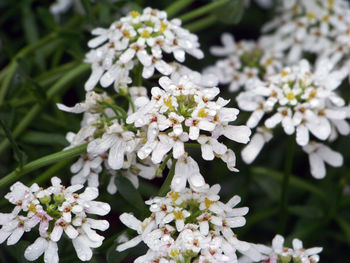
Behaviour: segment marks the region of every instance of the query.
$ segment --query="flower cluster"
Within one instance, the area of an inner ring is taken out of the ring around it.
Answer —
[[[220,185],[214,185],[206,192],[197,192],[187,188],[181,192],[170,192],[164,197],[156,197],[146,202],[150,206],[151,216],[147,218],[142,222],[135,218],[133,215],[125,213],[120,216],[120,220],[128,227],[138,232],[139,235],[127,242],[118,246],[117,250],[122,251],[135,246],[142,241],[147,245],[149,249],[146,254],[135,260],[135,263],[160,262],[168,263],[183,262],[216,262],[220,263],[229,262],[236,262],[237,258],[236,251],[248,255],[256,261],[261,259],[261,254],[252,246],[249,243],[239,240],[231,229],[245,225],[245,220],[244,216],[248,211],[247,207],[236,208],[235,206],[240,202],[240,196],[234,196],[225,204],[219,201],[219,197]]]
[[[218,60],[214,66],[211,66],[204,70],[204,73],[211,73],[218,76],[220,84],[229,84],[229,91],[233,92],[238,91],[242,86],[246,89],[252,88],[257,81],[263,80],[269,75],[277,73],[282,67],[282,53],[279,52],[261,48],[259,43],[254,41],[249,41],[243,40],[236,43],[232,35],[226,33],[221,36],[223,47],[215,46],[210,50],[213,55],[219,56],[223,56],[226,58]]]
[[[145,8],[142,14],[136,11],[132,11],[127,16],[112,24],[109,29],[97,28],[92,31],[92,34],[98,36],[88,42],[89,47],[93,48],[86,56],[86,62],[92,63],[92,73],[85,85],[86,90],[92,90],[98,82],[104,87],[108,87],[114,83],[116,87],[125,86],[131,82],[129,71],[139,64],[142,70],[142,77],[147,78],[151,77],[154,73],[155,69],[164,75],[168,75],[173,72],[174,68],[163,60],[164,53],[173,54],[176,60],[180,62],[184,62],[186,53],[190,54],[197,58],[202,58],[203,54],[199,47],[198,37],[182,27],[180,19],[167,20],[167,16],[166,12],[149,8]]]
[[[292,246],[293,244],[293,248],[284,247],[284,238],[280,235],[276,235],[272,241],[272,247],[265,246],[260,244],[254,246],[257,250],[263,254],[263,262],[275,263],[279,262],[288,263],[315,263],[319,262],[319,253],[323,251],[321,247],[316,247],[307,249],[303,248],[303,244],[301,240],[297,239],[293,239]],[[249,263],[254,262],[249,258],[244,256],[244,259],[241,259],[240,262]]]
[[[330,72],[326,61],[320,63],[318,68],[312,74],[310,64],[305,60],[303,60],[295,66],[285,68],[278,74],[270,76],[267,81],[254,89],[241,92],[237,98],[238,105],[243,110],[253,112],[247,122],[247,126],[251,128],[256,127],[265,118],[264,124],[266,128],[272,129],[281,124],[285,133],[289,135],[296,133],[296,141],[298,145],[303,146],[306,152],[310,153],[316,150],[307,146],[310,142],[310,134],[320,141],[324,141],[336,137],[338,133],[345,135],[350,134],[350,127],[346,120],[347,116],[347,111],[344,100],[334,92],[347,74],[347,70],[344,68]],[[259,137],[253,137],[251,142],[242,153],[243,159],[248,163],[253,161],[263,146],[265,142],[272,138],[261,128]],[[336,156],[334,160],[329,160],[336,155],[331,154],[327,161],[330,165],[339,166],[342,164],[342,158]],[[320,178],[325,176],[325,170],[321,168],[319,169],[311,169],[313,176]],[[322,158],[313,158],[309,158],[318,164],[310,162],[312,167],[319,164]],[[263,134],[267,134],[264,138]]]
[[[0,244],[6,240],[8,245],[16,244],[25,232],[29,232],[34,228],[39,225],[39,231],[40,237],[31,245],[26,249],[24,255],[27,260],[34,261],[43,254],[45,262],[55,263],[59,261],[57,242],[61,239],[64,232],[68,238],[72,240],[73,245],[80,260],[85,261],[90,260],[92,256],[92,249],[101,246],[104,237],[97,234],[95,230],[105,231],[109,227],[109,223],[105,220],[100,220],[89,218],[87,214],[93,214],[102,216],[108,214],[110,210],[110,206],[106,202],[92,201],[98,197],[98,188],[87,187],[83,193],[79,194],[75,192],[83,188],[83,186],[78,184],[67,187],[62,186],[59,178],[55,177],[51,179],[52,185],[46,189],[40,188],[37,184],[33,184],[30,188],[18,182],[11,186],[10,191],[5,197],[11,203],[16,206],[11,213],[0,213]]]
[[[270,22],[265,25],[263,31],[273,33],[263,36],[261,44],[268,49],[273,49],[277,51],[284,51],[288,53],[287,57],[288,63],[294,63],[298,61],[307,53],[311,53],[323,57],[329,57],[333,63],[337,63],[342,59],[349,56],[350,52],[350,22],[349,18],[350,12],[350,2],[343,0],[327,0],[323,1],[313,0],[304,1],[300,0],[293,0],[291,1],[280,1],[278,15]]]
[[[152,95],[151,100],[143,105],[134,113],[128,116],[127,123],[132,124],[139,128],[144,128],[147,136],[147,140],[143,146],[138,150],[138,158],[143,159],[152,154],[151,158],[154,163],[160,163],[168,152],[172,150],[173,157],[177,159],[185,155],[185,143],[191,141],[201,144],[202,157],[206,160],[213,160],[215,156],[222,158],[228,165],[231,170],[234,170],[235,164],[235,154],[217,139],[222,135],[239,143],[248,143],[251,132],[249,128],[245,126],[235,126],[228,124],[236,119],[239,112],[237,109],[224,107],[230,102],[219,97],[216,101],[213,100],[220,92],[218,88],[201,88],[195,84],[185,75],[174,81],[166,77],[162,77],[159,81],[161,88],[157,87],[153,87],[151,91]]]
[[[140,160],[136,157],[136,152],[142,142],[140,132],[127,125],[124,125],[124,120],[127,115],[123,108],[117,106],[111,97],[104,93],[100,94],[93,92],[87,92],[85,102],[79,103],[71,108],[58,103],[58,107],[62,110],[75,113],[84,113],[84,115],[79,132],[76,134],[71,132],[67,134],[67,138],[70,143],[69,148],[88,142],[87,153],[83,154],[71,167],[71,171],[74,175],[72,178],[72,184],[84,184],[87,180],[89,186],[98,187],[99,183],[98,175],[103,171],[103,165],[111,176],[107,189],[109,193],[114,194],[117,190],[115,182],[115,178],[118,174],[126,177],[133,183],[135,187],[138,187],[138,175],[151,180],[155,176],[158,165],[153,164],[146,159]],[[148,101],[145,88],[139,87],[131,87],[130,91],[132,99],[139,98]]]

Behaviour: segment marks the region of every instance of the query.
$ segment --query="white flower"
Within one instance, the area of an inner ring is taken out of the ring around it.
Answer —
[[[25,258],[31,261],[37,260],[44,253],[44,262],[59,262],[57,243],[64,233],[71,239],[78,255],[81,260],[85,260],[92,259],[81,255],[85,253],[82,249],[87,247],[97,247],[101,245],[104,238],[96,233],[94,229],[105,231],[109,226],[108,221],[88,218],[88,214],[105,215],[110,212],[110,206],[106,203],[94,201],[98,196],[98,192],[97,188],[87,187],[83,193],[80,194],[74,193],[84,187],[81,185],[74,185],[67,187],[61,185],[61,180],[54,176],[51,180],[52,186],[45,189],[39,188],[36,184],[29,188],[18,182],[11,187],[11,192],[6,196],[17,205],[16,210],[9,214],[0,214],[0,224],[2,227],[0,230],[0,243],[4,242],[7,238],[7,244],[10,245],[17,243],[24,233],[32,230],[36,225],[40,223],[39,230],[40,237],[31,245],[25,250]],[[87,242],[87,246],[78,245],[84,240]],[[18,194],[16,201],[13,198],[14,192]],[[22,208],[22,204],[25,200],[23,197],[27,199],[25,202],[26,206]],[[86,252],[92,254],[91,249]],[[21,198],[20,205],[18,198]]]
[[[249,211],[247,207],[238,208],[234,207],[240,202],[240,198],[236,195],[225,204],[219,201],[219,197],[220,185],[215,185],[203,192],[198,192],[194,190],[187,188],[179,192],[171,191],[164,197],[156,197],[146,202],[150,206],[151,216],[146,218],[144,222],[139,221],[132,214],[123,214],[119,217],[123,223],[130,228],[138,232],[139,235],[123,244],[118,246],[116,250],[121,251],[137,245],[142,241],[147,245],[149,249],[146,254],[135,260],[135,262],[142,263],[160,262],[167,263],[184,262],[185,260],[193,262],[236,262],[237,258],[236,249],[242,253],[251,255],[257,261],[262,259],[261,254],[252,246],[249,243],[238,240],[231,228],[242,227],[245,223],[244,215]]]
[[[151,89],[152,98],[134,113],[128,116],[127,123],[146,130],[147,140],[144,144],[138,151],[138,158],[143,159],[152,154],[152,161],[156,163],[160,163],[168,152],[172,150],[174,159],[179,159],[186,153],[185,149],[186,143],[192,141],[202,143],[202,153],[204,159],[213,157],[209,144],[214,145],[212,151],[219,156],[223,156],[227,151],[226,146],[216,141],[222,135],[230,139],[240,143],[248,143],[251,132],[249,128],[245,126],[234,126],[229,124],[236,119],[240,110],[224,107],[230,102],[219,97],[215,102],[214,99],[219,93],[219,88],[203,88],[192,82],[189,76],[180,74],[172,79],[165,77],[160,78],[159,83],[163,89],[156,87]],[[206,135],[211,134],[212,139],[208,139],[208,143],[200,136],[204,134]],[[230,165],[235,165],[235,162],[230,161]]]
[[[24,253],[25,258],[30,261],[34,261],[39,258],[43,253],[44,255],[44,262],[57,263],[59,262],[58,250],[57,243],[52,241],[47,237],[43,236],[45,237],[41,237],[37,238],[33,244],[27,247]]]
[[[229,83],[229,91],[234,92],[238,91],[241,87],[245,87],[245,89],[250,89],[256,85],[260,80],[265,80],[266,76],[272,74],[277,73],[282,67],[282,54],[279,52],[272,51],[268,49],[261,49],[259,42],[249,41],[245,41],[235,42],[233,36],[227,33],[226,33],[221,36],[221,40],[224,46],[220,47],[215,46],[211,48],[211,54],[218,56],[225,56],[225,58],[218,60],[215,65],[209,67],[204,70],[204,74],[209,74],[216,75],[218,78],[220,83],[225,85]]]
[[[303,147],[303,151],[307,153],[309,157],[310,169],[311,174],[316,178],[320,179],[325,177],[326,173],[325,163],[326,163],[334,167],[341,167],[343,164],[343,158],[341,154],[332,150],[324,144],[311,141],[309,144]]]
[[[320,258],[318,254],[323,251],[321,247],[315,247],[307,249],[303,248],[302,241],[297,238],[293,239],[293,248],[285,247],[284,242],[284,237],[280,235],[276,235],[272,241],[272,247],[260,244],[251,245],[263,255],[263,262],[269,262],[274,263],[281,262],[290,263],[294,262],[311,263],[318,263]],[[241,263],[248,263],[257,262],[253,258],[249,258],[249,254],[245,256],[240,258],[238,262]]]
[[[250,142],[249,142],[247,146],[245,146],[241,153],[243,159],[245,163],[249,164],[253,162],[259,154],[263,147],[265,143],[269,142],[273,137],[272,132],[267,129],[258,127],[257,132],[252,136],[252,137]]]
[[[113,82],[119,84],[114,87],[124,86],[130,82],[129,72],[139,63],[143,66],[142,77],[147,78],[152,77],[156,68],[161,74],[168,75],[173,72],[173,67],[163,60],[163,53],[172,53],[176,60],[180,62],[184,62],[186,52],[199,59],[204,57],[202,52],[199,48],[198,38],[187,30],[181,27],[181,21],[177,19],[168,20],[165,12],[146,7],[141,14],[136,11],[132,11],[128,15],[113,23],[108,29],[96,28],[91,33],[97,37],[89,41],[88,46],[93,49],[86,56],[86,62],[92,63],[92,73],[85,85],[86,90],[92,90],[99,81],[102,87],[109,87]]]
[[[290,136],[295,133],[296,143],[303,147],[309,144],[312,137],[322,141],[329,140],[334,140],[339,134],[346,135],[350,133],[349,125],[346,119],[348,118],[344,100],[335,92],[348,72],[343,68],[332,70],[332,66],[327,65],[327,60],[319,62],[313,72],[311,72],[311,66],[306,60],[302,60],[297,64],[291,67],[287,67],[282,70],[280,74],[272,75],[267,78],[267,82],[262,82],[255,88],[248,91],[241,92],[237,98],[238,104],[241,109],[253,112],[247,122],[248,126],[253,128],[259,125],[265,116],[264,123],[265,127],[258,128],[258,133],[252,137],[252,140],[242,152],[242,157],[246,163],[251,163],[257,156],[265,143],[271,139],[273,133],[265,132],[269,129],[275,129],[280,123],[286,135]],[[311,169],[313,176],[323,177],[325,173],[324,165],[316,155],[308,155],[312,160]],[[342,163],[338,161],[334,163],[331,160],[331,165],[338,166]],[[315,167],[316,161],[323,165]]]
[[[171,183],[171,187],[174,191],[179,192],[184,190],[186,186],[186,182],[188,181],[191,188],[197,191],[199,191],[206,187],[203,176],[200,173],[199,167],[196,161],[189,156],[183,156],[178,159],[176,164],[175,167],[175,172],[174,177]]]
[[[282,1],[278,6],[278,15],[264,26],[263,31],[269,33],[262,37],[261,45],[265,49],[269,50],[282,51],[286,53],[286,59],[288,63],[294,63],[301,59],[306,52],[316,54],[320,58],[328,57],[334,64],[342,62],[349,57],[350,51],[347,30],[350,24],[349,20],[344,18],[348,17],[350,13],[350,6],[348,1],[339,0],[335,1],[323,1],[312,0],[299,2],[291,1]]]

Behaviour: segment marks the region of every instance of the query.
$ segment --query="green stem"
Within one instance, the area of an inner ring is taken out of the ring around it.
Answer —
[[[0,188],[4,187],[8,185],[22,177],[24,175],[32,171],[36,170],[40,168],[59,161],[73,158],[74,157],[78,156],[83,153],[86,152],[87,144],[88,143],[75,147],[68,150],[62,151],[49,155],[43,157],[33,161],[25,165],[21,168],[18,168],[9,174],[0,179]]]
[[[169,153],[163,162],[159,167],[156,172],[155,177],[156,177],[162,173],[165,168],[166,165],[169,160],[173,155],[171,152],[170,155]]]
[[[216,17],[214,15],[210,15],[210,16],[200,19],[199,20],[189,24],[185,26],[185,28],[192,32],[196,32],[201,31],[201,30],[211,26],[212,25],[217,21]]]
[[[30,182],[29,185],[36,183],[40,185],[44,183],[59,171],[66,167],[71,163],[71,159],[66,159],[59,162],[52,166],[43,173]]]
[[[290,135],[292,136],[289,136],[287,144],[287,148],[284,167],[284,174],[281,189],[281,195],[280,214],[280,234],[284,234],[288,217],[288,189],[290,178],[292,171],[293,160],[295,148],[295,136]]]
[[[71,71],[69,72],[52,86],[48,91],[47,94],[47,98],[48,100],[52,99],[53,96],[70,82],[76,78],[76,77],[85,72],[90,68],[90,64],[82,64]],[[13,132],[13,138],[15,138],[19,136],[28,126],[41,110],[43,106],[43,105],[39,104],[35,104],[29,111],[15,128]],[[0,145],[0,154],[10,146],[9,142],[6,138]]]
[[[183,9],[195,1],[193,0],[179,0],[173,3],[167,8],[164,10],[166,11],[169,18],[174,17],[175,13],[176,14]]]
[[[216,1],[215,1],[202,7],[195,10],[187,13],[179,17],[182,21],[182,22],[186,22],[193,19],[208,13],[213,9],[225,4],[229,2],[231,0],[218,0]]]
[[[178,160],[174,159],[172,165],[168,174],[165,180],[158,193],[158,197],[159,196],[161,197],[166,195],[170,190],[170,186],[173,178],[175,174],[175,166],[177,161]]]
[[[13,78],[13,76],[18,66],[17,59],[25,56],[29,53],[33,51],[35,51],[40,47],[50,42],[58,36],[57,33],[52,33],[50,34],[39,41],[22,49],[11,61],[7,69],[3,69],[6,70],[6,75],[2,84],[0,88],[0,105],[2,105],[4,101],[8,88]]]

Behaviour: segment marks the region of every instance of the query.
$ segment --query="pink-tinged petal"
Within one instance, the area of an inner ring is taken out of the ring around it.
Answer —
[[[57,224],[56,224],[52,231],[50,235],[51,240],[55,242],[59,241],[62,235],[63,231],[63,227]]]

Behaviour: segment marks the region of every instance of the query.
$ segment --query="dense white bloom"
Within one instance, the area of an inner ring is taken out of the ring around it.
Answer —
[[[250,255],[255,260],[262,260],[261,254],[247,242],[238,240],[232,229],[245,225],[245,220],[244,216],[249,211],[247,207],[238,208],[234,207],[240,202],[240,196],[234,196],[225,204],[219,201],[219,197],[220,185],[215,185],[203,192],[198,192],[187,188],[180,192],[171,191],[164,197],[156,197],[146,202],[150,206],[151,216],[147,218],[142,222],[136,219],[133,215],[124,213],[120,216],[120,220],[128,227],[138,232],[138,236],[117,247],[117,251],[122,251],[128,248],[135,246],[142,241],[147,245],[149,249],[147,253],[134,261],[137,262],[193,262],[237,262],[236,250],[241,253]]]
[[[86,62],[92,63],[92,73],[85,85],[86,90],[92,90],[99,81],[102,87],[107,87],[114,83],[115,87],[124,86],[132,81],[129,76],[129,71],[140,63],[142,67],[142,76],[149,79],[154,73],[155,69],[164,75],[170,75],[173,71],[173,67],[163,60],[163,56],[164,52],[173,54],[176,60],[183,63],[185,59],[185,53],[191,54],[197,58],[203,58],[203,54],[199,47],[198,37],[182,27],[179,19],[168,20],[166,12],[148,8],[144,9],[141,14],[136,11],[132,11],[128,15],[113,23],[108,29],[99,28],[93,29],[92,34],[97,36],[88,42],[89,48],[93,48],[86,56]]]
[[[74,193],[84,187],[81,185],[76,185],[65,187],[61,184],[61,180],[54,176],[51,180],[52,186],[44,189],[35,184],[29,188],[19,182],[15,183],[10,189],[11,191],[4,197],[12,203],[16,205],[12,212],[7,214],[0,213],[0,243],[4,242],[7,238],[7,244],[10,245],[17,243],[24,233],[30,231],[39,224],[39,229],[40,237],[31,245],[25,250],[25,258],[31,261],[35,260],[43,254],[45,262],[59,262],[57,242],[61,239],[63,232],[75,244],[85,240],[86,246],[91,243],[98,242],[98,245],[89,247],[97,247],[101,245],[104,237],[96,233],[95,229],[103,231],[109,227],[109,223],[105,220],[90,219],[87,214],[93,214],[102,216],[108,214],[110,210],[110,206],[106,203],[94,201],[98,196],[98,192],[97,188],[88,187],[80,194]],[[85,261],[91,259],[92,253],[91,249],[88,250],[89,257],[82,256],[84,248],[74,245],[79,259]]]
[[[322,252],[322,247],[315,247],[307,249],[303,248],[303,244],[302,241],[296,238],[292,241],[293,248],[289,248],[284,246],[284,238],[280,235],[276,235],[272,241],[272,245],[271,247],[260,244],[251,245],[257,250],[264,255],[263,258],[263,262],[275,263],[279,262],[290,263],[294,262],[309,263],[318,263],[320,258],[318,254]],[[250,263],[255,261],[246,256],[239,259],[239,263]]]
[[[257,81],[266,79],[266,76],[276,73],[282,68],[282,53],[260,48],[259,42],[245,40],[236,42],[231,34],[226,33],[221,36],[223,47],[215,46],[211,48],[211,54],[218,56],[224,56],[225,58],[218,60],[215,65],[209,67],[204,70],[204,74],[209,74],[216,75],[219,79],[220,84],[229,84],[229,91],[233,92],[237,91],[242,87],[249,89],[253,87]]]
[[[71,172],[74,174],[71,180],[71,184],[85,184],[86,181],[90,187],[99,187],[99,175],[105,168],[111,176],[107,191],[112,194],[116,193],[117,189],[115,182],[116,176],[122,175],[129,179],[138,188],[138,175],[147,179],[152,179],[155,175],[158,165],[154,164],[147,159],[141,161],[136,157],[136,153],[142,144],[142,140],[140,131],[131,130],[122,123],[121,118],[126,118],[127,115],[124,110],[116,106],[113,100],[105,93],[100,94],[93,92],[87,92],[85,101],[77,104],[73,107],[68,107],[62,104],[58,104],[59,109],[70,112],[77,113],[84,113],[83,119],[81,123],[81,127],[78,133],[69,132],[66,137],[70,144],[69,148],[83,144],[88,142],[87,153],[82,154],[80,158],[71,166]],[[134,107],[137,109],[142,105],[149,101],[145,88],[141,87],[132,87],[127,90],[132,100],[138,100],[139,104],[135,103]],[[128,111],[130,112],[134,111],[132,107]]]
[[[307,53],[312,53],[322,57],[329,57],[334,64],[344,59],[348,59],[350,53],[349,34],[350,22],[349,18],[350,10],[350,2],[343,0],[326,1],[310,0],[306,1],[296,0],[290,1],[281,1],[278,5],[278,13],[275,18],[264,26],[263,32],[272,32],[262,37],[261,43],[264,49],[271,49],[277,51],[285,51],[287,54],[287,62],[294,63],[301,59]]]
[[[245,126],[235,126],[228,124],[236,119],[239,112],[237,109],[224,107],[230,102],[219,97],[215,102],[214,99],[219,93],[219,88],[201,88],[191,81],[187,74],[172,80],[164,76],[158,81],[162,88],[157,87],[153,87],[151,91],[152,97],[150,101],[140,108],[134,113],[128,116],[127,123],[136,125],[135,127],[145,129],[147,136],[147,141],[138,151],[138,157],[142,159],[147,158],[149,155],[154,163],[160,163],[168,152],[172,150],[173,156],[177,160],[185,155],[185,144],[192,141],[201,143],[202,154],[203,158],[207,160],[212,158],[214,152],[222,158],[226,158],[227,148],[224,144],[218,142],[217,139],[222,135],[234,141],[241,143],[247,143],[251,132],[249,128]],[[228,165],[234,171],[235,158],[230,158]]]
[[[276,126],[281,125],[285,133],[290,136],[295,133],[297,144],[301,146],[308,145],[312,137],[322,141],[333,139],[339,134],[346,135],[350,133],[349,125],[346,120],[348,118],[344,100],[335,92],[338,87],[347,74],[347,69],[343,68],[331,71],[330,65],[325,61],[321,62],[312,74],[310,64],[305,60],[303,60],[295,66],[285,68],[278,74],[269,76],[266,82],[262,82],[253,89],[241,92],[237,98],[238,105],[243,110],[253,112],[247,122],[247,127],[254,128],[263,122],[265,127],[262,127],[242,152],[242,157],[246,163],[251,163],[256,157],[262,148],[264,144],[270,140],[272,136],[268,129],[273,130]],[[310,155],[311,173],[318,178],[325,176],[324,165],[320,160],[325,158],[316,158],[319,154]],[[338,166],[342,163],[337,157],[337,161],[330,160],[329,163],[334,166]],[[314,152],[314,148],[308,146],[303,149],[309,153]],[[316,161],[321,164],[317,171],[315,165]]]

